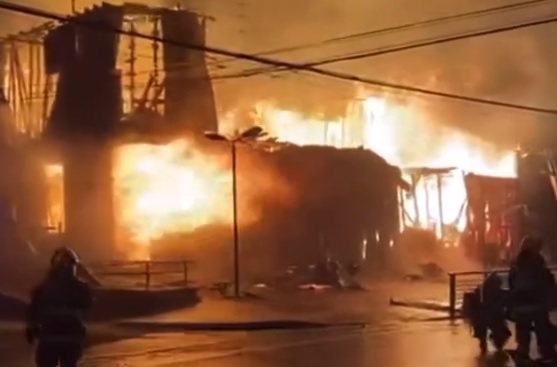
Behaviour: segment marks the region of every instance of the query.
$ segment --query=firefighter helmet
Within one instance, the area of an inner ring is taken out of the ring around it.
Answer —
[[[543,241],[540,237],[534,236],[527,236],[522,239],[520,247],[520,252],[532,252],[537,253],[541,252],[541,251],[543,247]]]
[[[51,259],[51,268],[62,268],[71,267],[77,265],[80,261],[77,255],[74,251],[67,247],[62,247],[57,249],[56,249]]]

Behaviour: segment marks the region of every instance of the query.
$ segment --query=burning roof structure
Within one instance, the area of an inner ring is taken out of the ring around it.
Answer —
[[[387,247],[395,242],[397,234],[407,226],[431,229],[441,238],[454,231],[461,234],[474,227],[481,206],[475,196],[477,176],[507,183],[516,178],[515,151],[495,148],[483,140],[437,122],[426,106],[354,87],[354,99],[335,104],[335,113],[310,114],[282,107],[277,101],[244,98],[242,107],[219,102],[217,86],[211,82],[208,61],[202,52],[105,30],[117,28],[199,45],[205,44],[205,19],[187,10],[146,7],[132,4],[120,6],[104,4],[74,15],[89,26],[67,22],[63,24],[50,23],[6,38],[2,46],[4,92],[11,108],[13,133],[41,143],[49,195],[49,225],[62,229],[69,240],[98,256],[110,252],[119,244],[132,243],[141,250],[171,234],[192,233],[214,226],[227,226],[231,224],[230,158],[224,149],[209,147],[198,138],[204,130],[227,132],[256,124],[289,147],[271,153],[242,149],[239,160],[240,225],[257,229],[244,235],[254,242],[273,243],[284,252],[284,243],[291,243],[294,252],[306,245],[309,259],[321,245],[352,260],[377,245]]]

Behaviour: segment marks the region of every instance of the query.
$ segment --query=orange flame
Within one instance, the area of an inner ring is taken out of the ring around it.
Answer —
[[[166,145],[130,144],[116,147],[114,173],[115,206],[119,224],[127,233],[121,236],[128,239],[133,243],[145,246],[169,233],[186,233],[209,224],[226,224],[232,222],[231,174],[228,162],[223,164],[222,159],[202,153],[185,139],[180,139]],[[239,219],[244,223],[249,223],[254,220],[254,212],[245,207]],[[136,256],[146,257],[146,250]]]
[[[448,226],[462,232],[466,225],[463,207],[466,203],[466,192],[463,179],[466,172],[495,177],[515,177],[515,155],[513,151],[499,149],[484,141],[456,129],[433,123],[427,112],[414,106],[399,106],[381,98],[371,97],[353,103],[348,109],[345,117],[334,121],[326,121],[311,117],[304,117],[299,113],[278,109],[267,103],[260,103],[258,107],[259,123],[280,139],[301,145],[328,145],[340,148],[362,146],[375,152],[392,164],[402,168],[404,178],[410,181],[409,168],[455,168],[439,177],[423,177],[416,182],[415,196],[406,195],[401,206],[401,215],[405,225],[434,229],[440,237],[443,226]]]
[[[466,198],[462,172],[502,177],[515,177],[514,152],[497,149],[485,142],[460,131],[432,123],[426,111],[414,106],[400,106],[379,98],[365,98],[348,105],[346,115],[342,118],[326,120],[318,116],[308,117],[299,112],[280,109],[265,101],[255,105],[256,122],[280,140],[300,145],[327,145],[339,148],[362,146],[376,152],[392,164],[401,167],[408,179],[408,169],[413,167],[456,168],[440,177],[440,188],[437,180],[427,176],[416,183],[416,196],[407,195],[402,202],[401,209],[404,224],[435,229],[439,235],[443,226],[449,226],[461,231],[467,223],[460,214]],[[185,139],[180,139],[165,145],[131,144],[121,146],[115,149],[114,180],[115,203],[118,223],[123,232],[119,238],[128,238],[130,242],[143,245],[139,257],[148,257],[148,244],[168,233],[189,232],[208,224],[228,224],[232,222],[230,157],[214,157],[202,152]],[[258,219],[257,200],[252,200],[247,193],[250,208],[242,208],[240,221],[250,223]],[[279,177],[265,177],[258,166],[257,178],[274,184],[265,188],[275,193]],[[240,191],[240,197],[247,196]]]

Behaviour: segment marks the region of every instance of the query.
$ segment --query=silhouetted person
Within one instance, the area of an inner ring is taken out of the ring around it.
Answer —
[[[82,320],[83,314],[91,305],[92,301],[91,292],[89,286],[77,278],[76,273],[79,260],[76,254],[68,248],[61,248],[56,250],[51,260],[51,266],[45,279],[35,289],[32,294],[31,301],[28,311],[26,333],[28,342],[32,344],[35,338],[38,342],[35,357],[37,367],[75,367],[80,359],[82,354],[84,338],[86,334],[86,328]]]
[[[529,352],[532,329],[535,333],[542,361],[554,361],[556,356],[554,345],[553,328],[549,318],[549,307],[555,288],[555,280],[541,253],[543,242],[539,238],[527,237],[522,241],[521,248],[512,265],[509,276],[510,302],[511,311],[516,325],[517,357],[521,360],[530,360]]]
[[[506,319],[506,312],[507,294],[503,288],[501,278],[495,273],[491,273],[482,284],[474,289],[474,291],[466,294],[463,306],[463,315],[472,328],[474,337],[478,339],[480,349],[482,354],[486,353],[488,348],[488,339],[490,339],[497,350],[502,351],[511,334]]]

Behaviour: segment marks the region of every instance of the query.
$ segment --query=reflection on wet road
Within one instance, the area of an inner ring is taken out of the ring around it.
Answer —
[[[219,334],[178,334],[152,335],[139,339],[122,341],[93,348],[84,362],[87,367],[176,367],[190,365],[205,367],[263,366],[268,367],[313,367],[344,366],[348,365],[352,367],[369,366],[379,363],[390,366],[405,367],[475,365],[476,347],[465,327],[451,327],[444,323],[416,323],[412,322],[394,327],[372,328],[347,328],[307,331],[284,331],[249,333]]]
[[[379,363],[387,367],[445,367],[476,366],[477,347],[471,338],[467,327],[450,325],[448,321],[431,321],[431,317],[440,316],[434,312],[388,307],[389,296],[400,293],[409,297],[413,294],[406,289],[392,293],[393,286],[362,293],[303,296],[300,300],[289,296],[287,304],[282,297],[278,299],[269,298],[268,304],[281,311],[271,316],[293,318],[298,314],[311,314],[317,318],[337,323],[359,320],[370,322],[364,327],[335,327],[325,329],[211,333],[207,332],[163,333],[129,337],[104,342],[89,348],[82,363],[82,367],[177,367],[193,365],[201,367],[365,367],[374,366]],[[205,313],[214,306],[218,309],[213,318],[235,320],[254,317],[262,309],[239,304],[226,305],[207,301],[197,309],[186,311],[178,311],[154,319],[161,321],[179,320],[184,321],[210,320]],[[21,332],[13,343],[0,343],[0,358],[6,367],[33,367],[31,348],[25,345]]]

